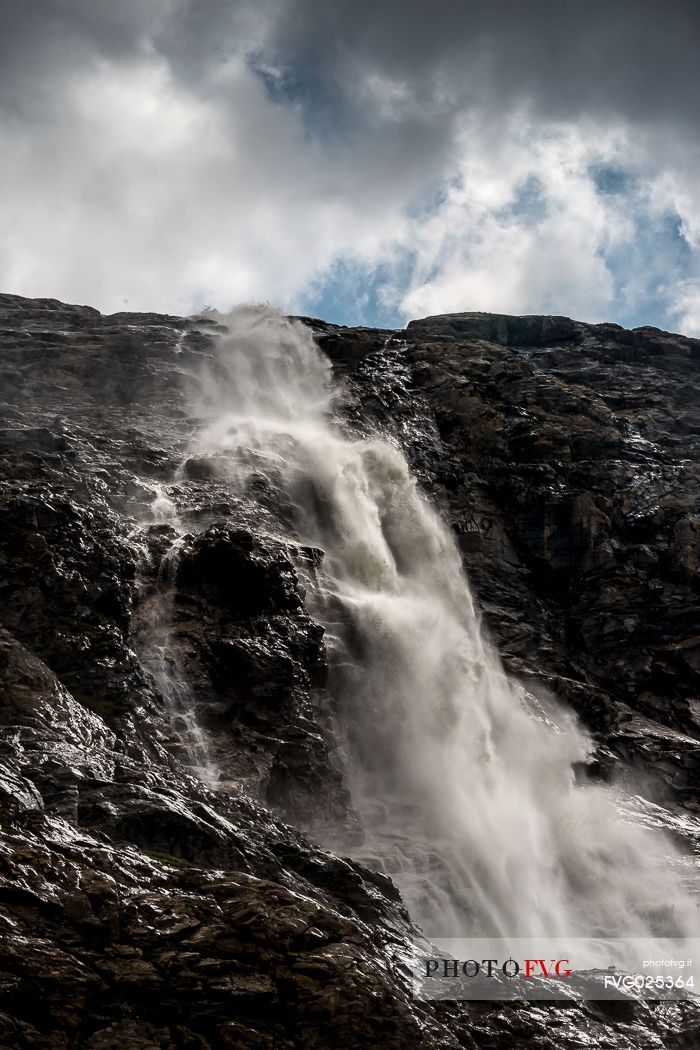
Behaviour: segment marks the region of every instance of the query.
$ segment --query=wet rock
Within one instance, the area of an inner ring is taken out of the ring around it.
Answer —
[[[338,771],[332,767],[329,754],[330,741],[319,716],[330,706],[326,692],[327,663],[322,630],[304,610],[298,576],[291,555],[303,565],[314,559],[308,550],[285,547],[247,529],[217,523],[183,544],[177,560],[175,638],[179,641],[183,669],[205,706],[200,715],[214,737],[218,764],[227,779],[242,782],[297,823],[309,826],[347,817],[348,795]]]
[[[263,546],[250,530],[216,524],[197,537],[179,559],[177,571],[177,584],[180,589],[196,589],[218,606],[248,615],[257,613],[293,611],[301,607],[302,602],[297,590],[297,579],[292,565],[282,550]]]
[[[214,458],[189,458],[186,462],[183,469],[186,478],[193,480],[208,480],[216,477],[219,472],[218,464]]]

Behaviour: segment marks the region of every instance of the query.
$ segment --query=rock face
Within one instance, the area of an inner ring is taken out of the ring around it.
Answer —
[[[234,496],[221,481],[216,462],[189,454],[197,426],[188,393],[214,349],[204,324],[156,314],[101,315],[91,308],[0,295],[0,920],[0,1046],[89,1050],[377,1047],[696,1047],[700,1020],[691,1007],[669,1003],[612,1014],[591,1003],[567,1007],[414,1002],[402,959],[415,929],[390,879],[315,846],[315,829],[332,824],[354,834],[354,819],[335,753],[323,631],[304,608],[304,579],[321,565],[324,552],[298,544],[282,491],[261,474]],[[546,685],[573,705],[598,740],[597,776],[643,764],[669,796],[653,813],[687,835],[698,825],[700,618],[698,607],[700,340],[565,320],[461,314],[412,322],[404,333],[340,328],[305,318],[345,387],[344,424],[351,432],[392,431],[454,528],[490,634],[513,672]],[[223,775],[215,790],[194,773],[187,706],[195,708],[205,751]],[[186,683],[187,697],[171,692],[175,679]],[[162,514],[165,484],[172,514]]]

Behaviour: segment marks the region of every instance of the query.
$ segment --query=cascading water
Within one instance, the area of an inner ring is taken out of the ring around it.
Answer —
[[[230,333],[220,338],[216,366],[206,381],[201,411],[211,421],[199,437],[200,452],[227,453],[239,466],[232,476],[240,482],[249,453],[279,474],[296,509],[301,539],[326,551],[325,577],[308,599],[317,618],[326,626],[339,711],[337,731],[345,758],[345,774],[364,833],[362,846],[347,851],[392,875],[414,914],[430,936],[652,936],[689,934],[697,929],[695,909],[669,859],[674,849],[660,836],[620,820],[610,786],[576,783],[574,766],[588,758],[592,744],[568,713],[553,708],[549,714],[503,672],[496,653],[483,640],[455,542],[436,511],[420,493],[402,454],[388,440],[352,440],[332,421],[333,387],[329,367],[306,328],[265,310],[243,309],[226,318]]]
[[[176,507],[162,486],[157,486],[155,499],[151,505],[151,515],[154,524],[167,524],[175,531],[176,536],[161,559],[158,567],[155,587],[144,601],[141,616],[145,641],[144,664],[150,672],[165,705],[175,742],[182,751],[185,765],[209,787],[217,787],[218,773],[211,757],[206,737],[197,719],[195,698],[180,664],[173,629],[175,618],[175,580],[179,556],[183,538],[183,531]]]

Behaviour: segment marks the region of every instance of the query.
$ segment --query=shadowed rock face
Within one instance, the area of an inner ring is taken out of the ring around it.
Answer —
[[[0,969],[0,1044],[7,1047],[130,1050],[134,1048],[527,1047],[693,1047],[700,1038],[699,1019],[688,1006],[665,1004],[612,1016],[586,1005],[566,1008],[416,1002],[398,962],[413,926],[389,879],[315,847],[314,830],[333,825],[352,837],[356,823],[335,755],[323,630],[305,610],[303,582],[322,566],[323,552],[298,543],[282,489],[262,474],[233,496],[214,461],[189,455],[196,426],[187,392],[212,354],[212,338],[185,319],[149,314],[101,315],[90,308],[0,295]],[[690,835],[698,805],[698,467],[700,342],[651,330],[585,325],[565,319],[462,314],[413,322],[405,332],[344,329],[308,319],[346,391],[342,412],[349,432],[391,431],[404,447],[425,489],[443,509],[455,531],[489,631],[511,669],[572,703],[598,739],[597,776],[631,764],[644,766],[668,794],[654,817]],[[186,729],[179,726],[147,650],[159,630],[167,665],[185,681],[212,759],[223,774],[218,791],[206,788],[189,766]],[[157,513],[164,482],[180,529]],[[162,559],[177,549],[168,573]]]

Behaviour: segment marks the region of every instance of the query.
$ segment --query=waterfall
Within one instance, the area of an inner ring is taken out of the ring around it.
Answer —
[[[306,602],[325,627],[338,712],[336,730],[346,778],[365,838],[346,852],[391,875],[428,936],[676,936],[696,928],[695,908],[684,888],[671,844],[661,835],[621,820],[612,786],[576,781],[575,766],[590,757],[593,743],[567,710],[534,698],[504,672],[496,653],[483,637],[456,544],[437,511],[420,492],[401,451],[390,440],[353,438],[332,418],[335,389],[329,366],[306,328],[268,311],[248,308],[226,317],[229,333],[219,337],[215,364],[205,381],[199,412],[209,419],[197,441],[200,454],[228,453],[234,485],[244,477],[252,450],[258,472],[265,462],[283,482],[296,511],[300,539],[326,551],[325,570]]]
[[[218,781],[218,772],[212,758],[206,736],[198,720],[196,699],[181,666],[174,630],[176,617],[175,602],[177,568],[184,534],[184,530],[176,506],[162,485],[157,485],[149,513],[153,524],[168,525],[175,531],[175,537],[161,558],[157,570],[155,588],[142,581],[142,585],[147,594],[140,613],[144,643],[143,663],[151,675],[164,704],[170,724],[174,745],[181,752],[183,763],[209,787],[216,788]],[[148,557],[145,547],[143,556]]]

